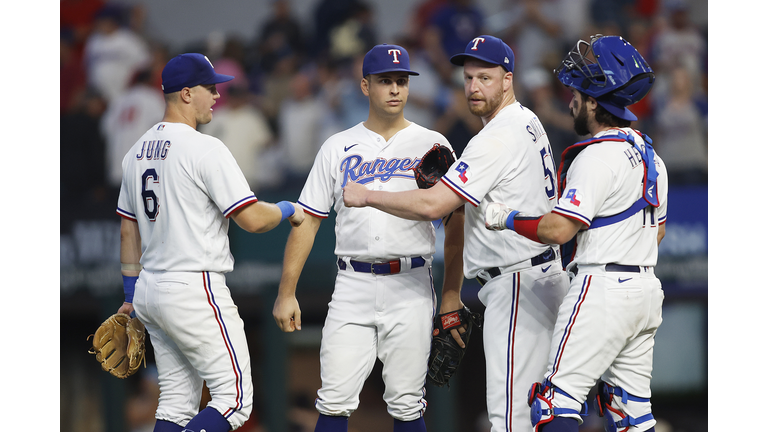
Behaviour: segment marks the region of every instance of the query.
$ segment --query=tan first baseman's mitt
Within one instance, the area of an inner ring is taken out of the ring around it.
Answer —
[[[118,378],[127,378],[137,371],[142,362],[146,368],[145,349],[145,327],[139,320],[122,313],[117,313],[110,317],[101,324],[94,335],[90,335],[87,339],[93,338],[93,346],[88,352],[96,355],[96,359],[101,365],[103,369]]]

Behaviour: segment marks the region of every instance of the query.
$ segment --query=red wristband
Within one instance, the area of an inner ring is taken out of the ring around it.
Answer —
[[[527,218],[529,217],[520,218],[519,216],[514,218],[514,231],[523,236],[527,238],[537,242],[542,243],[537,234],[537,230],[542,217],[534,218]]]

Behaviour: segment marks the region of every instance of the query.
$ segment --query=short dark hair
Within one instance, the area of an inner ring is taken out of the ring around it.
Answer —
[[[598,123],[612,127],[628,127],[631,125],[631,121],[620,118],[611,113],[598,103],[595,112],[595,119]]]
[[[630,127],[632,121],[625,120],[618,117],[614,115],[608,111],[602,106],[598,102],[595,112],[595,119],[599,124],[606,125],[612,127]],[[581,95],[582,102],[586,102],[591,96],[579,90],[579,94]]]

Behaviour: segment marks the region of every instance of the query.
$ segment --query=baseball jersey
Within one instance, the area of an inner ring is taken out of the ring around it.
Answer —
[[[368,129],[362,123],[332,136],[323,144],[316,157],[298,201],[306,212],[320,218],[327,218],[332,206],[337,214],[335,230],[336,238],[335,252],[337,256],[354,258],[363,261],[385,260],[414,256],[431,257],[435,251],[435,230],[430,221],[412,221],[393,216],[372,207],[352,208],[344,206],[341,189],[350,181],[365,185],[368,189],[395,192],[418,189],[412,170],[425,153],[437,143],[452,149],[444,136],[413,123],[398,132],[388,141],[379,134]]]
[[[516,102],[503,108],[468,144],[460,158],[453,164],[441,181],[470,204],[465,209],[464,273],[467,278],[474,278],[480,270],[495,267],[505,267],[525,261],[546,251],[550,246],[535,242],[510,230],[492,231],[485,229],[485,209],[490,202],[501,202],[525,214],[538,215],[550,212],[557,201],[556,171],[548,138],[540,121],[531,110]]]
[[[202,271],[231,272],[235,263],[229,248],[228,230],[229,216],[236,210],[257,200],[231,153],[219,139],[200,133],[186,124],[161,122],[146,132],[128,152],[123,161],[123,178],[116,212],[121,216],[138,222],[142,245],[141,263],[145,269],[153,271]]]
[[[553,212],[581,222],[589,228],[594,218],[611,216],[623,212],[643,196],[644,167],[641,155],[628,142],[614,141],[604,141],[589,145],[578,154],[567,171],[565,189]],[[668,181],[666,169],[660,157],[655,153],[654,161],[658,173],[657,188],[659,208],[647,207],[622,221],[597,228],[580,231],[576,238],[576,251],[573,262],[580,264],[601,264],[614,263],[626,265],[655,266],[658,252],[657,241],[658,226],[666,222]],[[620,128],[622,132],[633,135],[638,146],[644,149],[645,141],[631,128]],[[596,134],[593,138],[616,134],[616,128]]]

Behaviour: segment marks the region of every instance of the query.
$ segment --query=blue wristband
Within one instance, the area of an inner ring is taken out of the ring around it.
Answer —
[[[291,202],[287,201],[281,201],[276,204],[280,209],[282,214],[281,222],[282,221],[291,216],[295,213],[295,208],[293,204]]]
[[[134,277],[128,276],[122,276],[123,280],[123,285],[125,298],[125,302],[132,303],[133,301],[135,286],[138,276]]]
[[[505,224],[507,228],[514,231],[514,218],[519,212],[520,211],[512,210],[508,216],[506,221]]]

